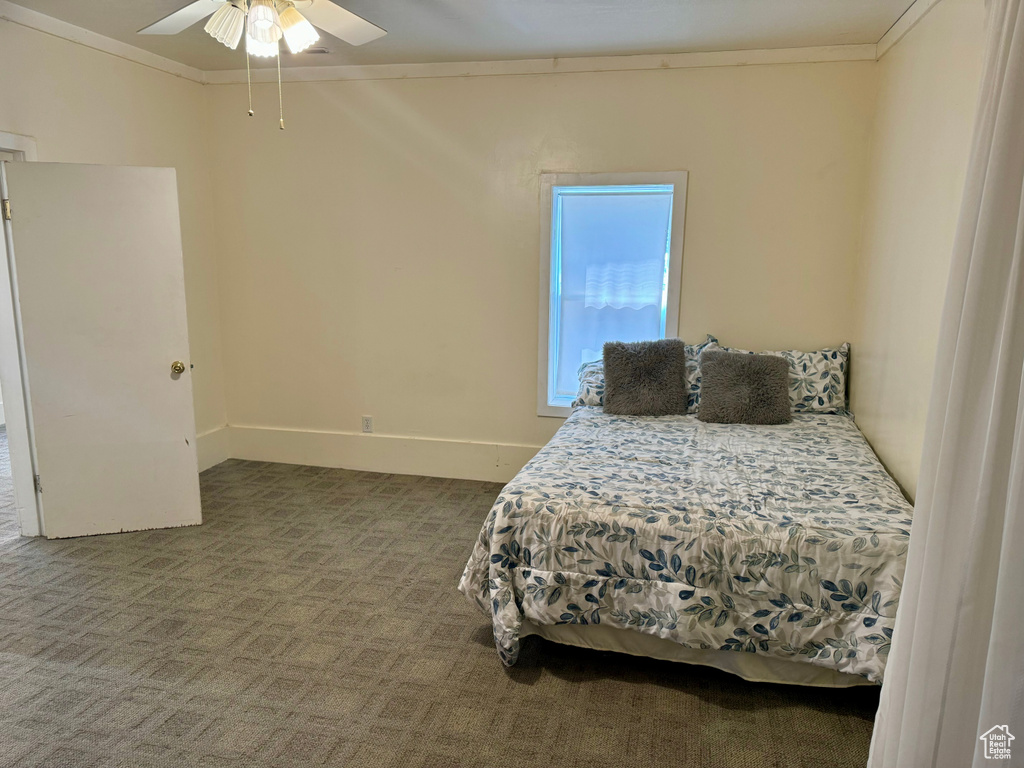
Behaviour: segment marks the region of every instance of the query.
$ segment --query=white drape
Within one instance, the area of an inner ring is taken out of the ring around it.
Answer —
[[[1024,766],[1024,390],[1024,107],[1024,13],[1021,0],[992,0],[989,9],[988,42],[979,109],[946,298],[906,575],[872,743],[869,768],[961,768],[994,764],[983,755],[981,736],[994,726],[1006,726],[1015,736],[1012,758],[995,764]]]

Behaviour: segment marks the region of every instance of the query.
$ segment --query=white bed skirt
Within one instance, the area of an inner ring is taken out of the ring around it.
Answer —
[[[538,625],[524,619],[519,637],[535,635],[560,644],[711,667],[736,675],[750,682],[841,688],[876,684],[860,676],[847,674],[828,668],[807,663],[793,662],[750,653],[695,649],[687,648],[665,639],[639,632],[602,625],[578,625],[574,624]]]

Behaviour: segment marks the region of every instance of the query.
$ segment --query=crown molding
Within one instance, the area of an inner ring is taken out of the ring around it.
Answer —
[[[447,62],[416,64],[390,64],[355,66],[304,67],[287,68],[281,72],[284,82],[309,82],[470,77],[682,69],[732,66],[859,61],[874,61],[876,52],[875,44],[798,48],[588,57],[578,57],[476,62]],[[206,71],[206,83],[211,84],[234,84],[246,82],[246,70]],[[253,82],[276,82],[276,70],[257,69],[252,71]]]
[[[912,4],[884,35],[877,43],[877,58],[880,59],[908,33],[931,10],[942,0],[916,0]]]
[[[653,70],[776,64],[835,62],[875,60],[876,45],[866,44],[776,49],[591,57],[578,57],[499,61],[284,68],[282,75],[285,82],[314,82],[348,80],[410,79]],[[0,19],[57,37],[201,84],[233,84],[246,82],[246,70],[203,71],[4,0],[0,0]],[[262,69],[252,70],[254,83],[276,81],[276,70]]]
[[[176,76],[199,83],[205,83],[205,73],[201,70],[172,60],[108,37],[15,4],[6,0],[0,0],[0,20],[5,21],[25,27]]]
[[[861,61],[873,61],[881,55],[881,42],[877,44],[844,45],[791,48],[589,57],[576,57],[498,61],[363,65],[285,68],[282,72],[284,82],[308,82],[438,78],[661,70],[718,67]],[[234,84],[247,82],[245,69],[204,71],[23,7],[7,0],[0,0],[0,19],[201,84]],[[901,37],[937,0],[918,0],[889,31],[883,41],[896,33]],[[276,80],[276,69],[252,69],[253,82],[270,82]],[[897,37],[886,45],[895,44]],[[918,6],[928,6],[918,12]]]

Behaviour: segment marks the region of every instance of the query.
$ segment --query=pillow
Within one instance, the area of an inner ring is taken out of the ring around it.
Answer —
[[[702,383],[702,395],[697,417],[700,421],[712,423],[769,425],[789,423],[792,419],[789,392],[790,363],[782,357],[769,354],[746,354],[709,349],[701,355]]]
[[[604,367],[603,360],[585,363],[578,369],[579,387],[576,397],[570,405],[574,408],[578,406],[602,406],[603,402],[605,386]]]
[[[711,346],[717,346],[717,339],[709,334],[704,342],[698,345],[687,345],[687,356],[686,360],[687,374],[687,392],[688,396],[687,413],[697,413],[701,395],[701,375],[700,360],[702,352]]]
[[[609,342],[604,345],[605,392],[604,409],[606,413],[618,415],[659,416],[686,413],[687,405],[686,370],[686,349],[683,341],[676,339],[664,339],[655,341],[625,342]]]
[[[570,405],[574,408],[580,406],[603,406],[605,385],[604,365],[603,360],[583,363],[577,372],[580,384],[576,397]],[[700,372],[699,361],[701,352],[711,345],[717,344],[717,339],[709,334],[705,341],[698,345],[686,345],[686,371],[687,413],[696,413],[700,397]]]
[[[850,346],[848,342],[834,349],[828,348],[812,352],[804,352],[792,350],[765,352],[760,354],[780,356],[788,361],[790,366],[789,393],[793,411],[836,414],[847,412],[847,376]],[[714,345],[713,349],[746,354],[755,354],[745,350],[724,348]]]

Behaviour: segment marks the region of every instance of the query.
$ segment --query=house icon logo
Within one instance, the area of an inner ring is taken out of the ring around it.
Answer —
[[[991,728],[979,737],[984,744],[984,758],[991,760],[1009,760],[1011,756],[1011,742],[1016,738],[1010,733],[1007,725],[998,725]]]

